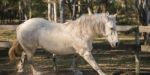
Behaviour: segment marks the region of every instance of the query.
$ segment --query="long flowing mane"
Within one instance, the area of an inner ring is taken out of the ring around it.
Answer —
[[[70,23],[66,23],[66,24],[71,26],[72,29],[76,29],[76,28],[81,32],[79,33],[87,32],[87,33],[92,31],[93,32],[98,33],[99,31],[101,35],[102,33],[102,36],[105,32],[105,24],[107,19],[106,14],[107,13],[103,13],[99,14],[87,15],[84,15],[77,19],[69,22]]]

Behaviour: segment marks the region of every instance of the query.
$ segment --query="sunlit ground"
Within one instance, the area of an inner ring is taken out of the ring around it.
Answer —
[[[113,49],[112,51],[110,47],[106,47],[108,48],[100,49],[95,48],[92,52],[97,62],[104,72],[110,75],[116,71],[121,70],[125,73],[129,73],[131,74],[130,75],[134,75],[135,70],[133,69],[135,68],[134,53],[131,51],[121,50]],[[73,72],[72,72],[70,67],[72,63],[72,60],[73,56],[71,55],[60,56],[56,56],[57,58],[57,63],[58,71],[56,72],[55,73],[52,69],[52,61],[51,57],[52,55],[50,53],[46,52],[43,50],[38,50],[34,57],[35,65],[36,65],[38,70],[41,71],[43,75],[73,75]],[[3,52],[2,50],[0,53],[2,53],[0,57],[0,75],[16,75],[16,69],[15,64],[8,64],[8,58],[7,53],[8,49]],[[148,73],[150,74],[150,54],[146,53],[143,53],[139,56],[141,57],[140,62],[141,73]],[[85,62],[82,58],[79,58],[78,63],[78,68],[82,71],[84,75],[98,75],[91,67],[90,65]],[[15,30],[0,30],[0,41],[10,41],[15,40]],[[135,43],[133,35],[126,36],[124,35],[119,35],[120,40],[120,44],[133,44]],[[101,46],[101,44],[100,45],[98,43],[107,44],[108,44],[107,42],[99,38],[96,38],[94,42],[94,43],[99,45],[96,45],[97,46]],[[31,73],[30,69],[27,67],[25,68],[28,68],[25,72],[20,74],[21,75],[27,75]],[[108,50],[103,50],[106,49]],[[129,75],[129,74],[125,74],[128,75]],[[141,74],[143,75],[145,74]]]

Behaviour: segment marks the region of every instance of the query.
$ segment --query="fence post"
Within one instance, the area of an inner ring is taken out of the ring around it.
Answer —
[[[139,29],[138,26],[135,32],[135,40],[136,46],[136,50],[134,50],[135,54],[134,53],[135,59],[135,74],[138,75],[140,74],[140,55],[139,57],[140,49],[139,51],[140,47],[140,36]]]

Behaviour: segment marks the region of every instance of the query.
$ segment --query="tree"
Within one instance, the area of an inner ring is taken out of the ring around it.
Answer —
[[[47,4],[48,2],[48,19],[49,21],[54,20],[56,23],[57,21],[57,1],[55,0],[50,0],[52,1],[48,0]]]
[[[51,17],[51,5],[50,0],[48,0],[48,20],[51,21],[52,20]]]
[[[60,3],[60,8],[59,6],[60,12],[60,21],[62,24],[65,20],[64,15],[64,8],[65,0],[60,0],[59,5]]]
[[[150,24],[149,20],[150,22],[150,3],[149,5],[150,1],[150,0],[135,0],[135,5],[138,11],[139,17],[139,19],[142,25],[148,25],[149,22]]]

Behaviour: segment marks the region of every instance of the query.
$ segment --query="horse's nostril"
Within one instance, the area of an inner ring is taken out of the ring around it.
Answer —
[[[117,48],[119,44],[119,43],[117,41],[116,46]]]

